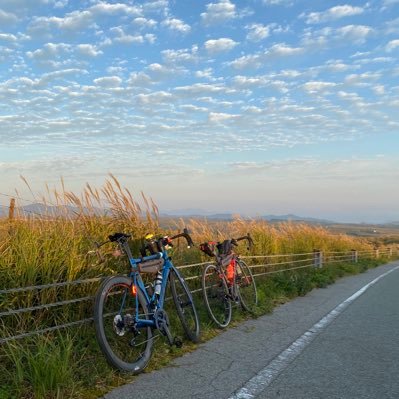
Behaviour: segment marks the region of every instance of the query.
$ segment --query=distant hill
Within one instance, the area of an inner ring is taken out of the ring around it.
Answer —
[[[228,221],[233,220],[237,213],[227,212],[211,212],[198,208],[190,208],[186,209],[163,212],[160,215],[161,218],[171,219],[180,218],[203,218],[214,221]],[[42,203],[34,203],[29,205],[19,208],[19,212],[34,217],[44,215],[48,217],[55,216],[66,215],[73,217],[81,212],[78,208],[70,206],[64,206],[60,207],[54,206],[48,206]],[[293,214],[288,214],[278,215],[268,214],[266,215],[251,216],[245,215],[239,215],[244,219],[259,219],[268,221],[274,223],[291,221],[315,224],[331,225],[338,223],[330,220],[300,216]],[[392,221],[394,222],[369,224],[367,223],[339,223],[345,225],[366,225],[399,227],[399,221]],[[0,205],[0,217],[8,217],[9,207],[5,205]],[[109,211],[105,209],[95,208],[94,210],[97,215],[106,215]]]
[[[170,213],[161,213],[161,217],[168,217],[172,218],[176,217],[197,218],[205,218],[209,220],[232,220],[236,214],[230,213],[209,213],[205,211],[199,210],[192,210],[192,213],[188,212],[191,210],[184,210],[182,211],[173,211]],[[293,221],[310,223],[325,224],[335,223],[329,220],[298,216],[293,214],[287,214],[285,215],[267,215],[252,217],[241,215],[242,219],[260,219],[275,222]]]
[[[314,218],[310,217],[305,217],[292,214],[288,214],[284,215],[265,215],[261,217],[262,219],[270,221],[294,221],[312,223],[329,224],[334,222],[330,220]]]
[[[16,212],[18,212],[27,216],[36,217],[44,216],[47,217],[54,217],[64,215],[70,216],[72,217],[80,213],[80,210],[78,208],[70,206],[52,206],[46,205],[42,203],[34,203],[25,206],[16,208]],[[0,205],[0,217],[8,216],[9,210],[9,206]],[[103,215],[107,213],[107,210],[102,209],[98,208],[94,208],[94,212],[99,215]]]

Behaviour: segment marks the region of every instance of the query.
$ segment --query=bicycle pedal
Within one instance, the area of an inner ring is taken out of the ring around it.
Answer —
[[[173,345],[177,347],[177,348],[181,348],[183,346],[183,342],[181,338],[176,336],[177,337],[174,337],[173,341]]]

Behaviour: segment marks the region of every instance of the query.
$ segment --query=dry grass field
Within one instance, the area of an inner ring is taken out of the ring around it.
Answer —
[[[137,253],[141,238],[148,232],[165,235],[188,226],[196,244],[208,240],[219,240],[251,233],[255,243],[252,255],[307,253],[317,249],[327,252],[331,251],[370,250],[376,243],[367,236],[353,237],[340,231],[340,226],[326,228],[297,223],[270,224],[264,221],[234,219],[233,221],[175,220],[160,224],[157,206],[143,195],[139,202],[112,176],[102,188],[94,189],[88,185],[81,196],[63,190],[50,192],[39,201],[45,205],[40,214],[18,212],[18,203],[13,221],[6,218],[0,219],[0,290],[97,277],[126,272],[126,264],[105,252],[105,262],[98,264],[96,257],[90,254],[96,241],[104,241],[108,235],[117,231],[129,232],[133,235],[132,250]],[[13,398],[95,398],[114,386],[131,379],[109,368],[98,349],[92,326],[89,322],[82,326],[8,342],[0,346],[0,399]],[[271,311],[274,305],[306,293],[315,287],[322,287],[333,282],[336,278],[349,273],[358,273],[385,260],[381,258],[378,262],[370,260],[356,264],[338,263],[319,270],[310,269],[282,273],[258,280],[259,300],[259,314]],[[42,328],[46,328],[92,316],[92,300],[62,307],[47,308],[0,317],[0,338]],[[95,294],[97,284],[83,284],[78,286],[15,292],[11,294],[0,294],[0,313],[15,309],[28,308]],[[172,358],[196,347],[187,343],[183,349],[170,348],[160,339],[150,367],[155,368],[164,366]],[[173,250],[173,261],[178,265],[209,260],[196,248],[189,250],[180,242]],[[219,333],[209,321],[202,305],[202,299],[198,296],[197,300],[202,326],[202,340]],[[239,312],[233,316],[236,322],[248,316]],[[248,254],[247,248],[239,248],[242,254]],[[106,207],[108,212],[98,212]]]

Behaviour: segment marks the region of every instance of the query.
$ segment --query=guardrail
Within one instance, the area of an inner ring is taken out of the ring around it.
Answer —
[[[323,252],[319,250],[307,253],[245,256],[239,257],[245,260],[253,271],[254,278],[290,271],[300,270],[308,268],[321,268],[333,263],[342,262],[357,262],[359,258],[371,259],[372,258],[378,258],[382,256],[389,257],[393,256],[392,248],[358,251],[354,250],[346,252]],[[6,324],[3,319],[12,316],[18,317],[23,314],[44,310],[54,309],[65,306],[80,303],[88,302],[94,300],[94,295],[86,295],[82,297],[70,299],[65,299],[50,303],[40,303],[25,308],[9,309],[0,312],[0,328],[7,332]],[[0,301],[2,296],[6,296],[21,293],[38,293],[48,289],[69,288],[69,287],[100,283],[106,277],[92,278],[15,288],[6,289],[0,290]],[[0,337],[0,345],[12,340],[16,340],[63,329],[92,322],[94,317],[85,317],[85,318],[30,331],[8,333],[7,336]],[[195,268],[199,269],[212,262],[201,262],[192,264],[182,265],[177,267],[184,275],[187,270],[191,270]],[[190,286],[190,281],[199,281],[201,273],[184,277]],[[202,290],[197,288],[192,290],[192,293],[196,293]]]

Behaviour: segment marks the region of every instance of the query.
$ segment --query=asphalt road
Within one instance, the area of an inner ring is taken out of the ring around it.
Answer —
[[[158,371],[139,375],[132,383],[116,389],[105,395],[105,399],[134,398],[170,399],[193,398],[197,399],[230,398],[288,398],[292,399],[333,398],[351,399],[364,398],[399,398],[399,269],[382,278],[360,295],[342,306],[343,302],[375,279],[398,266],[398,261],[356,276],[347,277],[324,289],[314,290],[305,297],[298,298],[275,309],[273,314],[245,322],[236,328],[232,328],[200,346],[196,351],[176,359],[170,366]],[[276,368],[276,360],[283,359]]]

